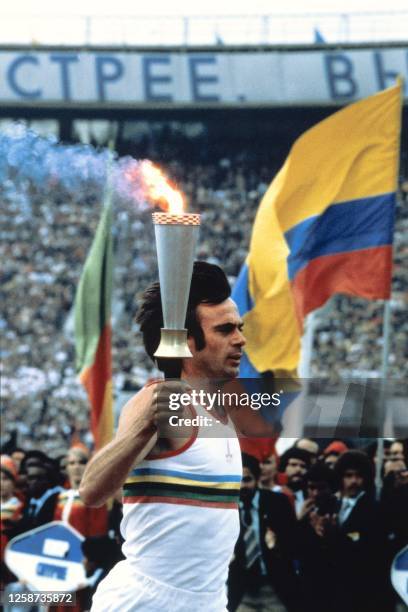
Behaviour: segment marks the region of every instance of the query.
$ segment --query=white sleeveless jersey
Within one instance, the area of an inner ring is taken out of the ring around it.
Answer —
[[[238,440],[231,425],[217,425],[217,435],[222,427],[227,437],[201,437],[196,434],[179,450],[167,452],[144,460],[132,471],[124,485],[122,535],[125,540],[123,551],[132,568],[143,575],[176,588],[199,592],[221,592],[225,587],[229,564],[239,532],[238,502],[242,471],[241,454]],[[200,408],[196,413],[208,416],[208,412]],[[206,436],[210,435],[210,430],[206,427]]]

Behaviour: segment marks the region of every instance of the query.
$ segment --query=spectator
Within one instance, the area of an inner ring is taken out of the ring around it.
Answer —
[[[1,528],[1,544],[0,561],[1,567],[0,590],[3,591],[6,584],[15,579],[4,564],[4,551],[9,539],[9,534],[15,523],[21,518],[22,502],[15,495],[17,476],[18,476],[16,467],[11,457],[5,455],[1,455],[1,465],[0,469],[1,483],[0,530]]]
[[[284,452],[280,459],[279,470],[287,476],[287,486],[291,491],[295,499],[295,505],[296,515],[299,516],[301,512],[305,499],[304,492],[306,475],[310,465],[310,454],[308,451],[295,447],[293,447]]]
[[[279,463],[276,451],[265,457],[263,452],[262,456],[263,458],[260,463],[260,475],[258,483],[258,488],[285,494],[288,498],[293,508],[295,504],[295,499],[291,490],[284,484],[278,483],[278,467]]]
[[[348,450],[348,448],[345,443],[339,440],[334,440],[324,449],[323,454],[323,462],[331,468],[335,468],[334,467],[339,457],[339,456]]]
[[[317,442],[311,439],[307,438],[303,438],[297,440],[294,445],[295,448],[299,448],[307,451],[310,455],[310,463],[313,464],[317,461],[319,453],[319,446]]]
[[[333,495],[334,489],[334,476],[333,471],[329,466],[324,463],[317,463],[312,465],[306,476],[306,498],[298,517],[300,519],[308,518],[312,512],[317,512],[322,516],[329,514],[333,514],[337,505],[335,496]]]
[[[337,506],[333,503],[316,504],[317,510],[309,513],[308,518],[303,519],[299,539],[299,551],[302,592],[305,603],[305,611],[327,612],[387,612],[390,608],[390,600],[385,588],[388,583],[383,561],[383,553],[385,541],[383,529],[380,522],[378,505],[373,498],[373,465],[364,453],[355,450],[345,452],[337,461],[334,472],[338,484]]]
[[[270,490],[274,490],[275,487],[277,487],[276,482],[276,478],[278,471],[278,460],[276,452],[263,459],[260,463],[260,473],[258,485],[260,488],[264,488]]]
[[[385,473],[383,487],[381,494],[381,522],[386,532],[386,544],[384,552],[385,572],[389,573],[394,557],[407,545],[408,539],[408,473],[407,464],[401,459],[389,460],[385,465]],[[390,595],[390,599],[396,603],[398,599],[389,582],[386,588]]]
[[[89,459],[89,452],[86,448],[75,446],[68,451],[67,456],[66,468],[69,481],[70,488],[63,490],[59,493],[54,513],[54,520],[61,520],[70,524],[81,533],[85,537],[106,535],[108,527],[108,513],[106,505],[96,508],[87,507],[82,501],[79,495],[78,488],[87,463]]]
[[[16,516],[21,508],[21,501],[15,496],[16,484],[18,475],[16,467],[12,458],[6,455],[1,455],[1,465],[0,469],[1,479],[1,516],[2,520],[15,520]]]
[[[383,553],[385,542],[384,527],[380,521],[378,504],[373,500],[373,464],[362,451],[350,450],[341,455],[336,464],[335,473],[339,488],[338,492],[339,500],[337,519],[335,528],[331,532],[331,526],[324,517],[321,518],[319,527],[323,529],[323,538],[327,531],[332,539],[329,547],[331,551],[336,575],[336,610],[348,610],[352,612],[372,612],[376,610],[387,612],[390,604],[385,595],[385,587],[387,580],[383,565]],[[343,585],[347,585],[346,591]]]
[[[408,444],[407,440],[395,440],[391,445],[389,451],[389,459],[393,461],[394,460],[401,460],[407,463],[408,459]]]
[[[256,458],[243,453],[243,472],[240,507],[240,535],[236,545],[229,572],[228,585],[229,611],[250,609],[271,610],[278,612],[297,610],[295,576],[292,562],[294,544],[295,516],[290,504],[285,495],[257,488],[257,483],[260,473],[259,464]]]
[[[25,451],[21,448],[14,448],[13,452],[10,455],[16,467],[18,473],[20,470],[21,463],[25,456]]]
[[[53,520],[57,501],[59,495],[63,488],[58,484],[59,476],[56,465],[50,458],[40,451],[29,451],[26,455],[21,465],[21,470],[26,473],[27,489],[27,498],[24,506],[22,518],[17,525],[17,534],[40,526]]]
[[[324,463],[317,463],[311,467],[307,475],[306,485],[307,497],[301,511],[298,525],[297,540],[297,556],[299,564],[299,578],[303,612],[331,612],[332,601],[336,580],[330,556],[327,552],[328,540],[327,527],[335,525],[335,521],[338,501],[333,494],[334,484],[334,474],[332,469]]]

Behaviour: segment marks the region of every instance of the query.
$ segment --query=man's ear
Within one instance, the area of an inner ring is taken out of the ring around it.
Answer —
[[[193,355],[194,356],[197,351],[196,343],[194,338],[191,334],[187,339],[187,343],[190,350]]]

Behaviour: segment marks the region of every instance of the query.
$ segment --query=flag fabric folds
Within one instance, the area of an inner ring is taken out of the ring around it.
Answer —
[[[112,222],[112,207],[108,203],[104,208],[91,249],[86,260],[75,298],[75,322],[76,362],[79,377],[87,392],[91,407],[91,428],[96,450],[111,440],[113,431],[112,388],[111,347],[111,307],[112,285],[113,251],[111,230]]]
[[[399,153],[401,114],[401,83],[338,111],[303,134],[294,144],[285,163],[263,197],[254,224],[248,257],[232,294],[245,321],[247,361],[243,365],[247,373],[280,369],[293,371],[298,366],[303,319],[308,313],[321,306],[336,292],[372,299],[386,299],[390,297],[393,235]]]

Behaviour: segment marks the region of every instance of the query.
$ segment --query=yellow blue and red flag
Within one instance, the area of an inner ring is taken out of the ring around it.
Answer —
[[[294,371],[298,367],[303,320],[308,313],[321,306],[336,292],[372,299],[387,299],[390,295],[392,263],[392,251],[401,123],[401,83],[395,86],[346,107],[330,116],[303,134],[294,144],[285,163],[263,197],[254,224],[248,257],[234,287],[233,296],[245,321],[247,359],[242,362],[241,376],[254,377],[265,371]]]

